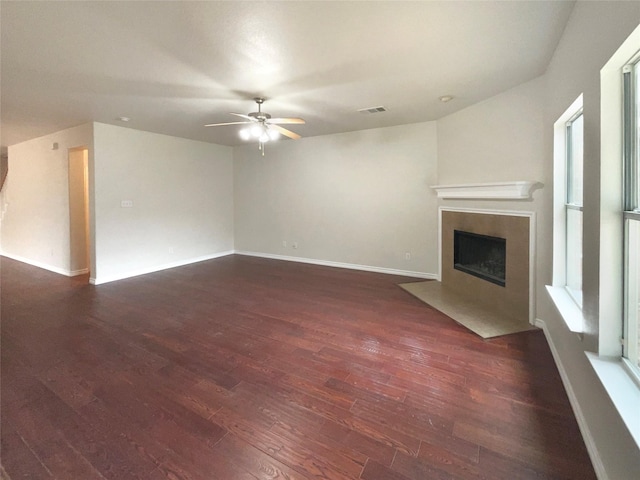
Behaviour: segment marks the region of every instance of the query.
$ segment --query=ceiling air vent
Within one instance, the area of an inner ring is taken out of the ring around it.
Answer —
[[[375,106],[377,107],[372,107],[360,109],[359,108],[358,112],[368,114],[372,114],[376,113],[385,112],[387,111],[386,107],[382,106]]]

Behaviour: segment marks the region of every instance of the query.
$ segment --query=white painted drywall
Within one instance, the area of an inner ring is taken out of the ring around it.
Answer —
[[[237,250],[415,272],[437,273],[437,198],[428,187],[436,181],[436,126],[434,122],[424,123],[376,129],[267,144],[266,155],[262,158],[254,144],[234,149],[235,245]],[[408,251],[411,259],[405,259]]]
[[[530,209],[538,213],[536,284],[536,316],[543,320],[560,369],[569,384],[569,392],[576,402],[579,419],[586,430],[586,440],[591,452],[596,452],[595,465],[599,478],[615,480],[635,479],[640,469],[640,452],[587,359],[584,350],[598,350],[598,308],[600,229],[600,69],[640,21],[640,2],[577,2],[564,34],[546,73],[540,78],[438,121],[438,142],[439,184],[449,184],[522,179],[543,181],[545,187],[535,193],[532,202],[467,202],[445,201],[446,205],[473,206],[508,209]],[[584,95],[585,133],[585,231],[583,283],[587,329],[584,339],[570,332],[555,310],[543,286],[552,282],[553,123],[582,92]]]
[[[438,182],[443,185],[465,183],[496,182],[518,180],[532,180],[541,181],[544,175],[544,164],[542,156],[543,116],[543,78],[538,78],[533,80],[437,121],[438,149]]]
[[[1,249],[3,254],[60,273],[68,275],[71,271],[70,246],[69,190],[68,183],[68,149],[83,146],[92,148],[92,123],[79,126],[8,147],[10,173],[7,178],[5,195],[6,211],[2,220],[1,237]],[[53,149],[54,142],[58,144],[57,149]]]
[[[233,177],[232,148],[110,125],[95,123],[94,128],[94,212],[96,264],[91,277],[96,284],[216,256],[233,250]],[[122,208],[122,201],[132,201],[132,208]]]

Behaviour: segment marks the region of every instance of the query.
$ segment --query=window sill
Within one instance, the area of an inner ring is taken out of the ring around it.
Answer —
[[[557,310],[571,332],[579,333],[583,332],[584,319],[582,311],[564,287],[556,287],[547,285],[546,288]]]
[[[640,387],[632,378],[619,358],[605,358],[589,352],[586,352],[587,357],[619,413],[636,444],[640,447],[640,410],[638,407],[640,404]]]

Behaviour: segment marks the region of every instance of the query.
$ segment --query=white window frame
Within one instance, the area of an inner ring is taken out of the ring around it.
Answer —
[[[623,116],[621,111],[623,103],[623,69],[635,55],[640,44],[640,26],[638,26],[613,55],[600,71],[601,94],[600,113],[601,150],[600,155],[600,236],[598,298],[599,302],[596,328],[597,334],[597,353],[587,353],[587,357],[639,448],[640,446],[640,379],[629,369],[629,363],[622,355],[624,288],[624,259],[623,172]]]
[[[636,212],[632,213],[625,212],[624,233],[625,243],[624,268],[624,290],[623,351],[622,355],[629,372],[640,385],[640,351],[639,346],[640,300],[638,293],[640,289],[640,253],[637,248],[629,247],[640,245],[640,213]]]
[[[553,222],[553,274],[552,285],[546,287],[556,307],[570,330],[574,332],[582,332],[584,328],[584,318],[582,312],[581,302],[573,296],[567,288],[567,210],[571,208],[583,208],[579,206],[567,206],[568,193],[567,156],[568,149],[567,132],[567,124],[577,117],[582,113],[583,101],[582,93],[558,119],[554,124],[554,186],[553,195],[554,199]]]
[[[622,70],[623,80],[623,110],[622,133],[623,180],[624,250],[623,264],[624,278],[623,350],[622,354],[625,364],[636,380],[640,382],[639,334],[640,310],[639,286],[640,282],[640,253],[637,248],[640,244],[640,134],[638,130],[640,126],[640,49]]]
[[[583,177],[583,144],[579,151],[580,161],[580,195],[576,195],[573,191],[574,179],[577,173],[575,165],[576,153],[573,148],[574,124],[580,117],[583,126],[580,138],[584,137],[584,119],[582,107],[565,123],[565,169],[564,173],[566,186],[565,195],[565,277],[565,288],[578,307],[582,310],[582,261],[583,243],[582,239],[583,211],[583,197],[582,193]],[[571,242],[570,227],[570,217],[577,212],[579,216],[580,231],[577,245]],[[577,279],[578,285],[573,286],[571,278]],[[572,266],[572,257],[576,257],[574,261]],[[571,272],[573,267],[577,271]]]

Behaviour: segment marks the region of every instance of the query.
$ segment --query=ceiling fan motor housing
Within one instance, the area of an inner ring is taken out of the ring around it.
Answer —
[[[255,119],[263,122],[271,118],[271,115],[267,113],[263,112],[259,111],[261,112],[252,112],[247,115]]]

